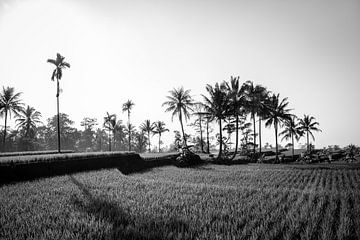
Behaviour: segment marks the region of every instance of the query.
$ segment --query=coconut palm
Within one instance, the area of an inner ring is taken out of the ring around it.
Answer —
[[[128,116],[128,125],[130,125],[130,115],[132,108],[135,105],[130,99],[128,100],[123,104],[122,109],[123,112],[127,112]],[[129,133],[129,139],[128,137],[129,145],[129,151],[131,151],[131,133]]]
[[[175,115],[178,115],[180,123],[185,147],[187,146],[186,140],[186,136],[184,131],[183,122],[183,117],[184,115],[185,121],[190,118],[190,111],[193,111],[192,107],[196,104],[194,102],[190,94],[190,90],[184,90],[182,86],[180,88],[169,91],[170,95],[171,96],[167,96],[168,101],[165,102],[161,105],[167,107],[165,111],[166,112],[172,112],[172,120]]]
[[[23,109],[23,104],[20,98],[21,92],[17,93],[15,93],[15,89],[12,87],[3,88],[3,89],[1,93],[0,94],[0,106],[1,104],[0,111],[0,116],[4,116],[5,120],[3,138],[3,151],[5,151],[6,143],[7,120],[7,117],[11,118],[12,113],[16,115],[20,113]]]
[[[225,83],[220,84],[220,86],[217,82],[213,88],[209,83],[206,87],[207,92],[211,96],[207,97],[203,95],[202,95],[204,99],[204,107],[206,112],[214,119],[219,122],[219,140],[220,138],[219,145],[220,143],[219,148],[218,158],[219,160],[222,156],[222,120],[223,120],[227,117],[228,107],[229,100],[225,90],[227,88],[226,87]]]
[[[292,141],[292,158],[294,161],[294,138],[298,141],[303,134],[301,127],[297,121],[297,117],[294,115],[293,114],[290,118],[285,121],[284,122],[284,127],[285,129],[278,135],[283,135],[283,138],[280,140],[286,140],[291,139]]]
[[[48,59],[47,62],[55,65],[55,69],[53,71],[51,79],[53,82],[56,77],[57,83],[57,95],[56,93],[57,101],[57,120],[58,128],[57,126],[58,134],[58,149],[59,153],[61,151],[60,138],[60,123],[59,104],[59,92],[60,94],[59,79],[60,81],[62,77],[62,73],[63,69],[68,68],[70,68],[70,64],[64,61],[65,57],[61,56],[58,52],[57,55],[56,59]]]
[[[34,133],[34,132],[37,127],[37,125],[42,124],[41,119],[40,121],[41,113],[35,110],[35,108],[31,107],[28,105],[26,109],[21,109],[18,115],[16,120],[17,124],[16,126],[19,130],[23,130],[25,133],[25,137],[28,137],[30,132]]]
[[[279,94],[275,95],[274,93],[270,98],[270,99],[267,106],[268,112],[267,119],[265,123],[265,127],[269,127],[273,124],[275,131],[276,152],[276,160],[278,160],[278,128],[281,123],[283,123],[291,118],[291,114],[289,114],[290,109],[286,109],[288,105],[287,98],[280,100],[280,98]]]
[[[199,116],[198,117],[197,121],[196,119],[194,125],[199,127],[200,137],[200,141],[201,149],[202,153],[205,153],[204,148],[203,133],[203,129],[202,124],[204,120],[204,118],[206,118],[207,113],[203,111],[203,107],[202,103],[196,103],[193,115]],[[207,128],[208,130],[208,125]]]
[[[239,135],[238,137],[239,129],[239,117],[243,115],[244,115],[244,109],[246,102],[245,88],[244,85],[240,87],[239,81],[240,77],[233,77],[231,76],[230,84],[226,82],[226,86],[229,97],[229,112],[234,118],[235,116],[235,131],[236,135],[235,140],[235,150],[233,155],[231,159],[234,159],[237,153],[238,147],[238,143]]]
[[[314,141],[315,141],[315,138],[312,132],[315,131],[320,131],[321,133],[321,129],[318,128],[319,124],[320,123],[316,122],[314,116],[304,115],[303,119],[300,119],[300,124],[301,128],[305,133],[306,131],[307,139],[307,148],[308,152],[310,150],[309,145],[309,133]]]
[[[262,106],[262,102],[267,94],[266,88],[260,85],[256,85],[255,87],[252,81],[246,81],[245,84],[245,92],[247,96],[247,108],[248,112],[250,112],[252,120],[253,120],[253,137],[254,135],[253,142],[253,152],[255,155],[256,149],[256,127],[255,123],[256,121],[255,117],[257,114],[259,115],[260,110]],[[259,121],[259,126],[261,126],[261,121]]]
[[[154,123],[150,123],[152,122],[149,120],[145,120],[140,126],[141,131],[146,132],[148,136],[148,150],[150,153],[151,149],[150,134],[151,133],[152,133],[154,129]]]
[[[104,118],[104,125],[103,123],[104,128],[108,130],[108,135],[109,147],[109,151],[111,151],[111,133],[114,129],[114,123],[113,125],[114,121],[115,123],[114,118],[116,119],[116,115],[114,114],[110,114],[107,112],[106,111],[106,116]]]
[[[159,148],[159,153],[161,150],[161,134],[167,131],[169,131],[169,129],[165,128],[165,123],[161,121],[156,121],[154,124],[154,128],[153,133],[154,135],[157,134],[159,135],[159,140],[158,144]]]

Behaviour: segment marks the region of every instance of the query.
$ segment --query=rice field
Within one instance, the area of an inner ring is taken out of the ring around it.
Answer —
[[[276,165],[256,164],[227,166],[221,165],[205,165],[194,168],[178,168],[171,166],[155,168],[146,172],[125,175],[116,169],[112,169],[54,177],[32,181],[0,186],[0,239],[310,239],[360,239],[360,164],[339,164],[300,165]]]

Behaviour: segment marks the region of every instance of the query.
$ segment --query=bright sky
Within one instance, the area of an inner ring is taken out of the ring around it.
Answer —
[[[131,116],[132,120],[137,126],[146,119],[165,121],[171,131],[163,136],[173,142],[173,130],[180,129],[176,118],[171,124],[171,115],[161,107],[169,90],[181,86],[190,90],[196,100],[201,100],[201,94],[206,94],[205,85],[230,79],[231,75],[240,75],[242,81],[251,80],[289,99],[290,106],[299,117],[309,113],[317,119],[323,132],[315,134],[317,147],[336,144],[343,146],[352,143],[360,145],[359,109],[360,71],[360,2],[356,0],[306,0],[302,1],[264,0],[225,0],[221,1],[209,0],[127,0],[103,0],[0,0],[0,86],[11,86],[22,92],[24,101],[42,113],[44,120],[56,113],[56,84],[50,80],[53,66],[45,62],[49,58],[55,58],[58,51],[72,67],[64,71],[61,87],[64,91],[61,95],[60,111],[69,114],[79,128],[82,117],[95,117],[102,123],[106,111],[117,114],[126,123],[127,115],[121,111],[122,104],[129,98],[135,103]],[[267,129],[263,136],[263,143],[274,143],[273,129]]]

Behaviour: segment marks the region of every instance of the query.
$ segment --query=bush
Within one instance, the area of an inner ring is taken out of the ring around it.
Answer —
[[[194,153],[187,149],[182,151],[184,152],[180,154],[181,155],[177,157],[175,161],[175,165],[178,167],[187,167],[197,165],[202,163],[203,162],[200,157],[200,156]]]

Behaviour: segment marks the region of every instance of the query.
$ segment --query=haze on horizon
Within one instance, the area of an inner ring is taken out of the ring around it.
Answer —
[[[165,134],[163,140],[166,145],[173,141],[173,131],[179,129],[179,122],[171,122],[171,114],[165,112],[161,105],[165,100],[169,90],[182,86],[190,90],[196,100],[202,100],[201,94],[206,94],[205,86],[226,80],[239,75],[242,82],[249,80],[264,86],[283,97],[288,97],[293,113],[300,117],[306,114],[314,116],[319,123],[323,133],[315,133],[315,146],[320,147],[336,144],[342,146],[352,143],[360,146],[360,129],[358,125],[360,110],[357,105],[360,101],[360,2],[356,0],[275,1],[232,1],[199,0],[171,1],[160,0],[152,1],[138,0],[134,1],[56,0],[0,0],[0,86],[10,86],[23,93],[22,100],[42,113],[43,121],[56,114],[56,84],[50,80],[53,67],[45,61],[49,58],[55,58],[57,52],[61,53],[72,67],[65,70],[61,82],[60,111],[69,115],[79,129],[81,120],[85,117],[96,117],[101,125],[106,112],[115,113],[126,123],[126,114],[121,111],[122,104],[130,98],[135,104],[131,117],[133,123],[137,126],[146,119],[164,121],[171,132]],[[274,130],[264,128],[263,143],[269,142],[274,145]],[[299,143],[305,143],[304,137]]]

